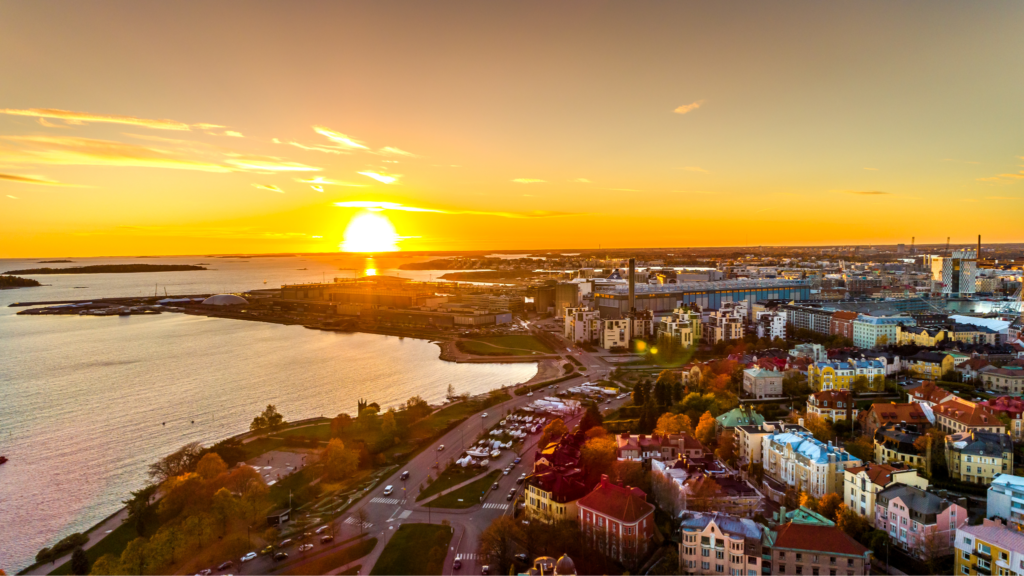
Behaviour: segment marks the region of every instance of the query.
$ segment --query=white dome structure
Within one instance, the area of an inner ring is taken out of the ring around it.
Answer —
[[[228,294],[220,294],[209,297],[202,301],[203,305],[223,306],[244,305],[248,304],[247,300],[239,296]]]

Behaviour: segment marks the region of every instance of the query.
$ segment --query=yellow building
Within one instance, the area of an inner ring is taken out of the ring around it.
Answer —
[[[987,485],[999,474],[1013,474],[1013,443],[1009,436],[1002,432],[996,433],[966,431],[946,437],[945,452],[949,477],[956,481]]]
[[[909,370],[915,377],[930,380],[941,380],[943,375],[954,370],[955,366],[955,360],[953,356],[949,354],[934,352],[920,352],[906,359],[910,363]]]
[[[848,508],[869,521],[873,527],[875,521],[875,494],[894,484],[906,484],[925,490],[928,485],[928,480],[919,476],[917,469],[892,465],[868,463],[862,466],[847,468],[844,472],[844,481],[843,498]]]
[[[578,515],[578,509],[576,501],[585,494],[573,494],[574,498],[559,494],[552,490],[546,490],[541,486],[535,483],[527,486],[524,495],[526,513],[529,517],[551,522],[576,519]]]
[[[885,367],[880,361],[874,360],[866,361],[824,362],[811,363],[808,367],[808,383],[814,391],[833,390],[850,390],[858,377],[865,377],[869,388],[880,388],[884,385]]]
[[[1008,528],[998,521],[984,519],[982,525],[972,526],[964,525],[956,530],[955,541],[955,565],[953,574],[969,576],[1018,576],[1024,573],[1024,535],[1019,531]]]
[[[897,326],[897,343],[900,345],[915,345],[925,347],[935,347],[939,343],[947,339],[948,335],[946,331],[942,329],[930,329],[925,327],[907,326]]]

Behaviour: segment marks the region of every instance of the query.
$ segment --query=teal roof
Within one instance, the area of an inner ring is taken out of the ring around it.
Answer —
[[[717,417],[716,420],[722,427],[729,428],[734,428],[738,426],[752,425],[759,426],[764,424],[765,418],[760,414],[747,407],[741,406]]]

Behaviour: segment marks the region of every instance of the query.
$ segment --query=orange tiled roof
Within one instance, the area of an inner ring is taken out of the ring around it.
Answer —
[[[983,406],[972,404],[968,404],[957,398],[953,400],[936,406],[934,412],[969,427],[990,426],[1003,426],[1003,424],[992,412]]]

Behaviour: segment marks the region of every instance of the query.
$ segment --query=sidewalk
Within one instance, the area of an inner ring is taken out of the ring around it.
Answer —
[[[121,508],[118,512],[108,518],[87,533],[88,540],[81,548],[87,550],[95,545],[104,538],[112,531],[122,524],[128,515],[126,508]],[[44,564],[23,573],[33,575],[46,575],[70,559],[73,551],[58,558],[53,562]]]

